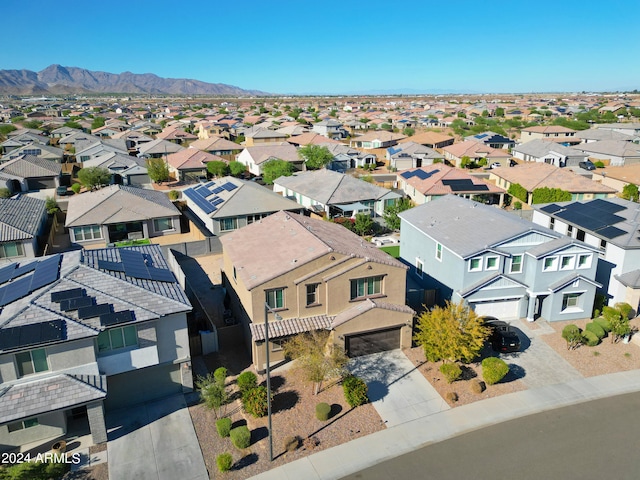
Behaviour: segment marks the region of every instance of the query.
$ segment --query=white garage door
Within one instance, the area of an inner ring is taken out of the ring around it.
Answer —
[[[475,312],[480,316],[492,316],[501,320],[518,318],[519,314],[519,307],[520,299],[509,299],[507,300],[499,300],[487,302],[478,302],[473,304]]]

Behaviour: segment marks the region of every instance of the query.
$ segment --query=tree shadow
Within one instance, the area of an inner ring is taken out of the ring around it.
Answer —
[[[477,377],[477,373],[471,368],[465,365],[461,365],[460,367],[462,372],[462,376],[461,374],[460,380],[469,380]]]
[[[373,380],[367,383],[368,390],[367,391],[367,395],[371,403],[382,399],[389,393],[389,389],[387,385],[381,381],[377,380]]]
[[[232,423],[231,429],[236,428],[241,426],[245,426],[247,425],[247,421],[244,419],[239,419],[241,420],[237,420]]]
[[[232,466],[231,470],[240,470],[245,467],[252,465],[258,461],[258,455],[254,453],[249,453],[251,454],[246,455],[240,459]]]
[[[342,405],[333,403],[331,406],[331,409],[329,414],[329,418],[332,418],[338,415],[342,412],[343,408]]]
[[[277,376],[272,376],[270,380],[271,388],[272,391],[276,391],[283,386],[286,382],[285,378],[284,377],[280,375],[275,375]],[[266,388],[266,379],[259,384],[261,386],[265,386]]]
[[[294,390],[290,390],[276,394],[273,399],[272,404],[272,409],[274,413],[277,412],[291,409],[297,404],[300,397],[299,396],[298,392]]]
[[[500,383],[507,383],[524,378],[526,374],[526,370],[519,365],[515,364],[509,364],[509,371],[506,376],[502,379]]]
[[[268,428],[263,426],[264,427],[259,427],[252,430],[251,433],[251,443],[252,445],[268,437]]]

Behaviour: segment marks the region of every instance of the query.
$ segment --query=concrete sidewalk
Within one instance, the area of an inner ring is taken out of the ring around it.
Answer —
[[[536,413],[561,407],[616,395],[640,391],[640,369],[595,377],[581,379],[518,392],[477,402],[448,410],[392,427],[387,429],[317,453],[263,473],[252,478],[261,480],[338,479],[384,461],[412,451],[427,444],[441,441],[479,428]]]

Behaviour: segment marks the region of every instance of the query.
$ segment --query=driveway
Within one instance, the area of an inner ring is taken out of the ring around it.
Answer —
[[[349,363],[349,370],[355,375],[361,378],[367,383],[369,398],[387,427],[390,427],[431,415],[450,408],[444,400],[404,354],[401,350],[395,350],[354,358]]]
[[[209,478],[191,419],[182,394],[156,401],[120,410],[107,415],[108,441],[107,445],[109,477],[116,480],[130,478],[138,480],[205,480]]]

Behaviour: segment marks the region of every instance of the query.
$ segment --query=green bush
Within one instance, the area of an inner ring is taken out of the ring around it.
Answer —
[[[562,337],[567,343],[567,347],[569,350],[577,348],[581,344],[583,340],[581,329],[575,324],[571,324],[565,326],[562,331]]]
[[[168,195],[169,199],[173,201],[178,199],[180,196],[180,192],[176,190],[172,190],[168,192]]]
[[[323,421],[328,421],[331,410],[331,406],[325,402],[321,402],[316,405],[316,409],[315,410],[317,419]]]
[[[233,459],[231,454],[227,453],[223,453],[216,457],[216,461],[218,468],[220,472],[226,472],[230,470],[233,464]]]
[[[614,306],[620,313],[623,319],[629,319],[631,313],[633,309],[631,305],[627,303],[623,302],[619,302],[614,305]]]
[[[592,331],[586,330],[582,333],[584,343],[589,346],[595,346],[599,344],[600,343],[600,339]]]
[[[265,416],[268,410],[268,403],[267,390],[265,386],[258,386],[242,392],[242,404],[245,412],[257,418]]]
[[[604,162],[600,161],[597,161],[593,163],[596,168],[605,168],[605,166]]]
[[[257,378],[256,374],[250,371],[245,371],[238,376],[236,381],[239,389],[241,393],[246,391],[257,387]]]
[[[607,319],[600,317],[593,319],[593,322],[599,325],[605,332],[609,333],[611,330],[611,325],[610,323]]]
[[[236,448],[241,449],[248,448],[250,445],[251,437],[251,433],[246,425],[243,425],[230,430],[230,437],[233,444]]]
[[[528,198],[528,193],[526,189],[521,184],[515,183],[516,184],[511,184],[507,192],[507,193],[516,198],[526,203]]]
[[[599,325],[595,322],[591,322],[586,324],[585,329],[587,331],[589,331],[593,333],[601,340],[606,334],[605,330]]]
[[[448,383],[450,384],[459,379],[462,375],[462,371],[460,367],[457,363],[444,363],[439,367],[440,372],[444,375]]]
[[[475,394],[479,394],[483,393],[484,389],[484,385],[480,380],[476,379],[472,379],[469,384],[469,388],[471,392]]]
[[[81,184],[77,183],[73,183],[70,188],[75,193],[73,194],[78,194],[80,191],[82,187]]]
[[[343,389],[346,401],[353,408],[364,404],[368,402],[368,398],[367,394],[368,388],[365,382],[360,378],[353,376],[348,376],[343,381]]]
[[[222,418],[216,421],[216,428],[219,435],[223,438],[228,437],[231,429],[232,422],[230,418]]]
[[[11,191],[9,188],[3,187],[1,188],[0,189],[0,198],[10,198],[12,195]]]
[[[495,357],[484,358],[482,362],[482,375],[484,380],[487,385],[492,385],[497,383],[503,379],[509,371],[509,367],[502,359]]]
[[[284,443],[284,447],[285,451],[290,452],[294,451],[299,448],[301,440],[299,437],[295,436],[290,436],[285,438]]]
[[[516,210],[521,210],[523,205],[522,202],[518,201],[515,201],[513,204],[513,209]]]
[[[214,378],[216,382],[217,383],[222,386],[224,386],[226,382],[227,373],[227,369],[224,367],[218,367],[214,372]]]
[[[49,463],[45,462],[25,462],[5,467],[0,469],[0,479],[15,480],[45,480],[62,478],[69,469],[68,464],[53,462]]]

